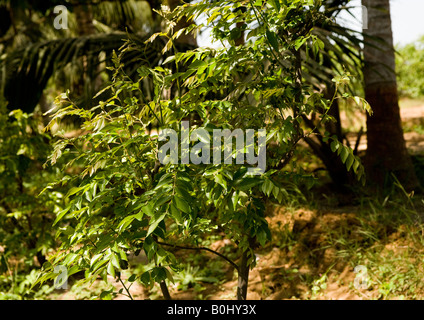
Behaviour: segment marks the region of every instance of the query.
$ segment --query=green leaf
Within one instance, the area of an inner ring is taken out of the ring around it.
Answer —
[[[349,153],[349,156],[347,160],[346,165],[347,171],[349,171],[355,159],[355,158],[353,154]]]
[[[270,196],[270,195],[272,191],[274,186],[272,182],[268,179],[266,179],[263,184],[262,187],[262,191],[263,191],[265,195]]]
[[[276,186],[274,186],[272,190],[272,192],[275,198],[278,199],[278,196],[280,191],[278,187]]]
[[[330,145],[330,147],[332,151],[332,152],[336,152],[338,149],[340,145],[340,144],[337,140],[333,140]]]
[[[281,8],[279,0],[271,0],[270,3],[274,8],[277,12],[279,12]]]
[[[167,275],[166,270],[164,267],[155,267],[152,272],[152,276],[155,280],[156,282],[160,282],[165,280],[167,279]]]
[[[199,70],[197,69],[201,68],[203,69],[203,70],[207,68],[208,66],[207,62],[201,60],[197,60],[193,62],[189,67],[189,69]]]
[[[143,206],[141,210],[148,216],[153,216],[154,212],[153,214],[153,210],[151,204],[147,204],[149,205]]]
[[[163,55],[172,48],[173,42],[174,41],[170,39],[163,48],[162,51],[162,55]]]
[[[343,145],[340,156],[343,163],[345,163],[347,158],[348,158],[349,154],[348,148],[344,146]]]
[[[71,207],[69,206],[63,210],[59,213],[57,217],[53,223],[53,226],[55,226],[67,213],[70,209]]]
[[[142,211],[138,211],[140,212],[135,215],[135,219],[141,222],[143,218],[144,214],[144,212]]]
[[[180,183],[179,185],[178,183],[175,189],[175,192],[176,194],[184,199],[186,199],[187,202],[189,202],[191,201],[191,197],[184,185],[184,186]]]
[[[112,262],[109,262],[107,268],[107,273],[113,277],[114,279],[115,277],[115,270],[112,264]]]
[[[166,214],[166,212],[161,214],[160,215],[160,216],[156,218],[157,217],[153,216],[150,222],[151,224],[148,230],[146,237],[148,237],[158,226],[161,221],[165,218]]]
[[[257,232],[256,236],[258,241],[259,242],[261,246],[265,246],[266,242],[268,239],[267,232],[262,228],[260,228]]]
[[[109,261],[107,260],[102,260],[100,261],[99,261],[96,263],[92,269],[93,272],[97,271],[99,269]]]
[[[67,275],[68,277],[81,271],[80,267],[79,267],[75,265],[71,267],[68,271]]]
[[[126,217],[119,223],[119,224],[117,228],[119,233],[125,230],[133,221],[136,217],[136,215],[131,215]]]
[[[353,97],[353,98],[355,102],[365,110],[370,115],[374,114],[373,113],[373,111],[370,105],[364,98],[356,96]]]
[[[182,224],[183,222],[182,216],[181,215],[181,211],[178,209],[177,208],[175,203],[175,199],[174,199],[170,206],[170,210],[171,216],[175,219],[178,224]]]
[[[113,289],[105,291],[102,291],[100,295],[100,299],[105,300],[111,300],[113,299],[112,292],[113,294]]]
[[[260,186],[260,185],[263,180],[259,178],[255,177],[247,177],[237,181],[237,183],[236,184],[240,190],[245,191],[250,189],[256,186]]]
[[[123,249],[119,248],[118,250],[119,256],[122,262],[123,261],[128,261],[127,255],[126,253]]]
[[[70,189],[66,195],[65,198],[67,198],[77,193],[85,188],[85,186],[80,186],[82,187],[75,187]]]
[[[355,158],[355,160],[353,164],[352,168],[356,175],[357,171],[357,170],[360,164],[360,161],[359,160]]]
[[[93,256],[90,262],[90,267],[92,267],[94,263],[95,263],[104,255],[102,254],[97,254]]]
[[[168,280],[172,283],[173,283],[174,285],[175,281],[170,271],[166,268],[165,269],[166,275]]]
[[[302,45],[306,42],[306,39],[302,37],[298,38],[295,42],[295,49],[298,50],[299,50]]]
[[[271,45],[275,51],[279,51],[279,45],[277,35],[273,32],[269,30],[266,30],[266,36],[268,41]]]
[[[149,271],[144,272],[140,277],[140,280],[143,284],[147,286],[148,285],[149,285],[151,280],[151,276]]]
[[[176,207],[180,210],[188,214],[192,211],[191,210],[189,204],[183,199],[181,197],[175,196],[174,198]]]
[[[174,54],[173,56],[171,56],[167,57],[163,63],[162,63],[163,65],[173,61],[177,59],[176,58]]]
[[[112,264],[115,268],[119,270],[120,268],[120,264],[118,255],[114,252],[112,252],[111,256],[111,260],[110,260]]]
[[[217,183],[222,186],[225,191],[228,191],[228,188],[227,183],[223,176],[221,174],[217,174],[216,176],[215,174],[214,181]]]
[[[237,27],[233,28],[230,32],[230,39],[232,40],[236,40],[240,38],[242,34],[241,29]]]
[[[173,179],[172,177],[169,177],[165,179],[161,179],[156,186],[155,189],[158,190],[163,187],[165,186],[166,187],[172,187]]]
[[[131,283],[136,281],[137,277],[135,274],[133,274],[128,278],[128,282],[130,282]]]

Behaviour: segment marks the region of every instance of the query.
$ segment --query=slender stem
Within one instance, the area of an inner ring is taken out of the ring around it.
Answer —
[[[165,300],[172,300],[172,299],[169,292],[168,288],[165,281],[162,281],[160,284],[161,289],[163,296]]]
[[[297,108],[301,106],[302,102],[302,74],[301,70],[302,66],[302,62],[300,52],[299,50],[294,50],[293,48],[292,52],[295,57],[295,69],[294,71],[295,87],[297,90],[295,97],[295,102],[293,108],[294,128],[296,132],[293,143],[291,148],[286,155],[284,161],[276,168],[279,170],[283,169],[293,157],[295,149],[298,143],[304,136],[301,132],[301,128],[299,123],[297,119],[299,115]]]
[[[132,300],[134,300],[131,294],[128,289],[125,285],[120,276],[119,275],[119,280],[122,285],[126,291],[127,292],[127,296]]]
[[[297,144],[301,139],[305,139],[306,140],[310,136],[315,133],[314,132],[321,124],[325,119],[329,112],[330,108],[328,108],[321,118],[319,122],[312,128],[310,132],[309,132],[305,135],[299,135],[295,140],[292,146],[284,160],[284,161],[277,166],[277,170],[280,170],[285,167],[294,154],[294,150]],[[331,101],[329,105],[331,105],[334,101],[336,99],[336,95],[338,90],[338,86],[336,83],[336,87],[335,92]]]
[[[237,300],[246,300],[247,296],[248,281],[249,277],[248,254],[249,250],[245,250],[242,255],[241,259],[240,266],[238,273],[238,277],[237,296]]]
[[[180,77],[177,77],[177,88],[179,103],[181,103],[182,90],[181,89]],[[173,36],[171,36],[170,40],[172,44],[172,46],[174,50],[174,55],[176,56],[178,52],[178,50],[173,40]],[[179,72],[179,65],[176,59],[175,61],[176,71],[177,75]]]

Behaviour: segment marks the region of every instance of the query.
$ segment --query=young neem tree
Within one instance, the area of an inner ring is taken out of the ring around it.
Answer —
[[[77,115],[83,119],[85,134],[79,137],[60,141],[51,157],[52,164],[67,148],[76,155],[68,166],[79,164],[83,169],[62,181],[77,181],[79,186],[68,191],[68,207],[58,215],[54,225],[63,224],[57,231],[63,242],[61,250],[45,266],[46,272],[39,278],[40,283],[54,277],[53,265],[64,265],[71,269],[69,273],[85,271],[85,281],[93,281],[101,276],[105,281],[108,274],[125,284],[119,273],[128,266],[127,254],[143,251],[154,266],[139,277],[131,276],[129,282],[139,280],[145,284],[160,283],[165,298],[170,298],[165,280],[171,279],[170,269],[177,270],[178,262],[170,250],[174,247],[179,248],[212,250],[196,247],[197,241],[218,229],[237,245],[239,258],[234,261],[215,251],[238,271],[237,299],[246,299],[249,271],[256,263],[254,250],[271,238],[264,212],[266,196],[282,202],[285,195],[284,184],[302,177],[299,171],[283,171],[294,155],[298,141],[315,133],[303,129],[302,118],[317,110],[328,110],[331,103],[303,80],[300,47],[307,41],[315,42],[317,51],[320,45],[311,32],[316,22],[326,18],[319,10],[321,4],[306,0],[284,1],[204,1],[179,7],[171,13],[162,13],[169,22],[171,32],[155,34],[150,38],[165,37],[169,40],[163,51],[173,52],[160,67],[150,68],[146,66],[139,68],[136,82],[127,76],[117,54],[114,59],[114,79],[109,88],[110,98],[89,111],[80,109],[72,104],[55,115],[52,124],[65,115]],[[249,174],[249,162],[234,161],[241,157],[254,157],[261,152],[254,143],[243,148],[234,148],[226,159],[226,150],[210,147],[212,131],[226,129],[241,132],[243,136],[253,132],[260,143],[260,129],[266,129],[266,170],[259,175]],[[174,42],[179,36],[202,27],[193,25],[172,33],[178,19],[193,20],[204,14],[216,40],[228,43],[223,49],[200,48],[186,52],[176,52]],[[180,143],[190,143],[192,154],[189,159],[177,149],[177,161],[159,162],[161,145],[157,135],[148,134],[149,125],[157,126],[159,130],[173,129]],[[358,158],[334,137],[327,136],[333,150],[339,154],[349,170],[353,169],[361,179],[364,172]],[[222,163],[207,161],[207,154],[223,154]],[[153,80],[154,87],[148,93],[141,84],[147,79]],[[242,32],[247,36],[244,44],[236,46]],[[336,87],[347,81],[345,76],[335,79]],[[320,124],[331,120],[324,111]],[[130,43],[120,54],[136,48]],[[190,120],[190,127],[181,126],[182,121]],[[189,132],[192,141],[183,141]]]

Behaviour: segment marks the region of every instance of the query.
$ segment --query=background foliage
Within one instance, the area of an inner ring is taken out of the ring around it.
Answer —
[[[424,68],[422,63],[424,56],[424,37],[419,40],[420,41],[397,48],[398,53],[396,62],[398,77],[398,89],[401,96],[412,98],[419,98],[424,96]]]

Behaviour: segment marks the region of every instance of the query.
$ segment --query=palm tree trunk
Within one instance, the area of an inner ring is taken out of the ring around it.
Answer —
[[[411,190],[419,186],[412,162],[407,150],[402,129],[398,100],[394,53],[389,0],[362,0],[362,4],[368,8],[368,28],[365,32],[364,57],[364,67],[363,71],[365,84],[365,98],[370,104],[374,112],[372,116],[367,115],[367,135],[368,145],[365,163],[369,179],[378,185],[382,186],[390,173],[394,173],[405,188]]]
[[[102,79],[100,75],[95,77],[94,81],[86,81],[92,78],[94,74],[98,72],[100,68],[99,66],[93,70],[88,70],[88,65],[92,64],[95,61],[88,62],[89,56],[82,57],[82,76],[81,80],[75,88],[75,92],[78,96],[83,97],[92,97],[94,93],[99,91],[102,86]],[[92,6],[89,4],[76,3],[74,6],[74,11],[75,17],[77,24],[77,32],[79,36],[89,36],[95,34],[96,32],[95,26],[93,22],[93,15]],[[85,99],[86,107],[91,107],[92,99]],[[96,60],[99,58],[95,57],[90,59]]]
[[[77,22],[77,30],[79,35],[81,36],[94,34],[95,32],[95,27],[93,23],[93,16],[91,6],[77,3],[74,7],[75,18]]]

